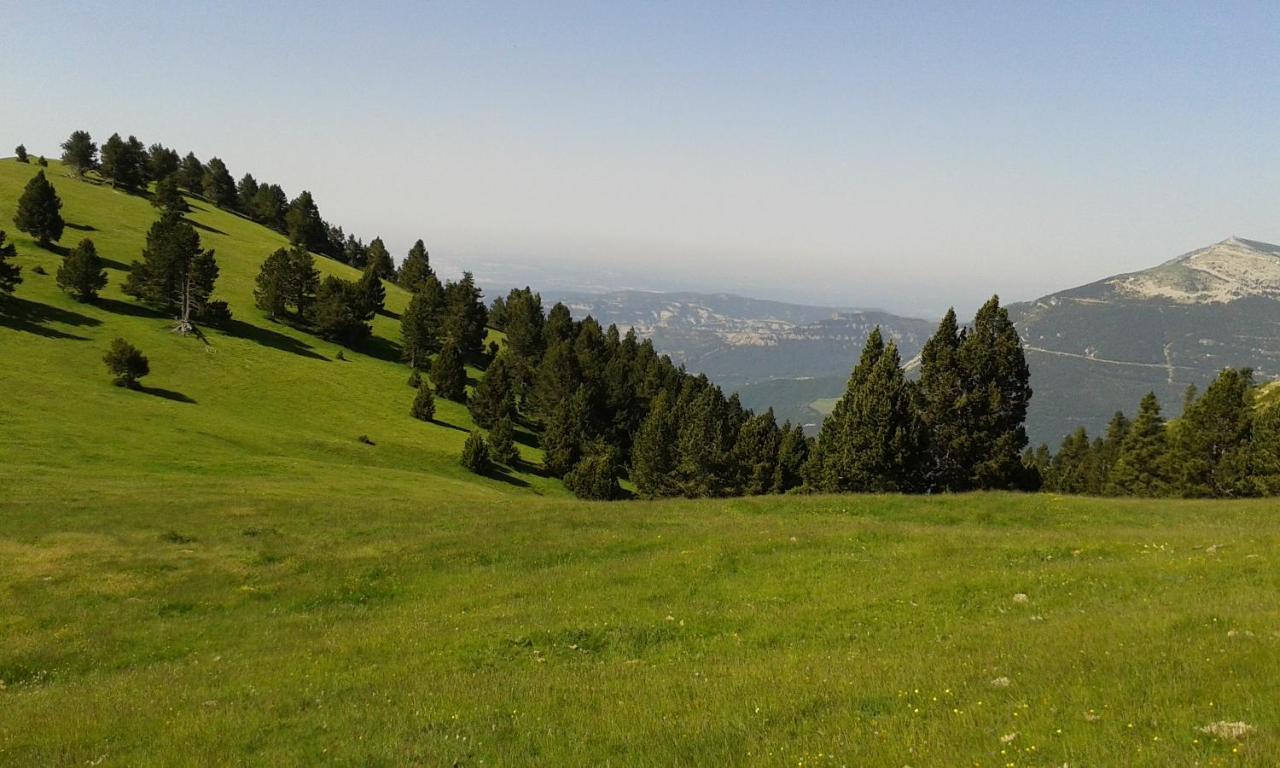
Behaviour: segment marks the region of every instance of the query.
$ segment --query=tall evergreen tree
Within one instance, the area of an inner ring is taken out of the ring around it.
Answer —
[[[414,292],[421,290],[428,277],[435,275],[429,263],[429,255],[422,240],[418,239],[411,248],[399,269],[397,280],[398,284],[407,291]]]
[[[314,256],[305,248],[294,246],[287,253],[288,262],[287,279],[285,286],[286,299],[300,317],[304,317],[317,296],[320,283],[320,274],[315,265]]]
[[[439,349],[440,343],[436,322],[426,297],[422,291],[414,292],[401,318],[401,334],[403,355],[411,368],[417,369],[425,364],[431,355]]]
[[[735,488],[740,494],[759,495],[772,492],[777,473],[781,434],[771,408],[764,413],[754,416],[747,420],[737,434],[733,450],[733,463],[739,474]]]
[[[1161,415],[1159,402],[1154,393],[1148,393],[1141,401],[1138,412],[1121,447],[1120,453],[1108,479],[1108,492],[1114,495],[1127,495],[1152,497],[1165,495],[1169,492],[1168,471],[1168,441],[1164,420]]]
[[[542,436],[543,460],[544,469],[553,476],[562,478],[580,461],[585,446],[590,437],[588,433],[588,403],[586,390],[579,389],[573,396],[557,405],[550,415]]]
[[[156,184],[151,200],[152,205],[164,211],[171,211],[182,213],[188,211],[189,207],[179,188],[178,180],[175,173],[160,179]]]
[[[45,177],[44,171],[40,170],[27,184],[19,200],[14,222],[18,229],[33,236],[41,246],[45,247],[60,239],[65,225],[60,213],[62,203],[53,186]]]
[[[192,225],[175,212],[166,212],[149,230],[141,262],[133,262],[129,275],[122,288],[124,292],[154,307],[175,312],[178,321],[176,329],[185,335],[193,330],[193,319],[203,318],[210,305],[209,299],[219,272],[213,250],[202,250],[199,237]]]
[[[1064,439],[1059,449],[1050,462],[1048,477],[1043,479],[1047,488],[1056,492],[1071,494],[1084,494],[1092,490],[1096,457],[1085,427],[1081,427]]]
[[[514,428],[511,418],[503,416],[494,423],[489,433],[489,444],[491,456],[497,463],[514,468],[519,462],[519,453],[514,441]]]
[[[72,169],[78,176],[82,176],[87,172],[97,167],[98,146],[93,142],[89,133],[78,129],[61,145],[63,151],[62,162]]]
[[[936,332],[925,344],[921,353],[921,374],[918,387],[920,419],[929,439],[922,479],[925,490],[942,491],[960,491],[970,488],[970,467],[973,462],[973,440],[965,418],[965,377],[959,359],[960,348],[964,338],[953,309],[948,309]]]
[[[203,191],[204,166],[193,153],[189,152],[182,160],[177,172],[179,182],[184,189],[193,195],[201,195]]]
[[[13,243],[6,242],[7,232],[0,230],[0,296],[11,294],[22,281],[21,274],[21,268],[17,265],[9,262],[16,256],[16,249]]]
[[[65,257],[56,274],[56,283],[59,288],[71,294],[80,302],[90,302],[96,300],[98,293],[107,285],[107,276],[103,267],[103,261],[97,254],[95,245],[91,239],[85,238]]]
[[[548,313],[544,327],[544,348],[549,349],[557,343],[571,341],[574,336],[574,325],[570,311],[564,304],[557,302]]]
[[[27,151],[23,144],[19,144],[15,149],[15,159],[21,163],[28,163],[29,159]]]
[[[431,367],[430,374],[432,383],[437,393],[442,397],[460,403],[466,401],[466,386],[467,378],[463,360],[457,346],[450,342],[446,342]]]
[[[287,297],[288,273],[290,268],[288,250],[281,248],[275,251],[264,260],[257,277],[254,295],[256,306],[265,312],[270,319],[276,319],[284,315],[287,305]]]
[[[237,193],[235,180],[225,164],[220,158],[214,157],[209,160],[202,175],[202,185],[204,196],[217,207],[225,209],[235,209],[237,205]]]
[[[259,184],[251,173],[245,173],[236,185],[235,197],[237,210],[252,217],[255,200],[259,192]]]
[[[1238,370],[1229,368],[1223,370],[1203,393],[1184,413],[1178,422],[1171,448],[1171,467],[1176,473],[1172,479],[1178,492],[1185,496],[1198,497],[1229,497],[1253,495],[1254,487],[1250,477],[1249,456],[1254,413],[1252,372],[1247,369]]]
[[[370,267],[366,267],[358,284],[364,299],[364,306],[372,316],[384,310],[386,292],[381,279],[377,272]]]
[[[577,367],[577,359],[568,342],[561,341],[549,349],[535,373],[532,391],[530,395],[530,404],[538,417],[544,420],[550,417],[557,407],[571,398],[580,386],[581,377]]]
[[[281,232],[286,231],[286,216],[289,209],[289,202],[287,196],[279,186],[274,184],[260,183],[249,213],[251,217],[265,225]]]
[[[1119,457],[1125,439],[1132,425],[1130,421],[1122,411],[1117,411],[1109,421],[1107,431],[1099,448],[1097,462],[1098,466],[1096,484],[1089,492],[1100,494],[1107,492],[1108,482],[1111,471]]]
[[[181,166],[181,159],[177,152],[157,143],[150,145],[147,151],[147,175],[149,179],[158,181],[177,174]]]
[[[1263,495],[1268,496],[1280,494],[1280,405],[1273,404],[1262,408],[1255,414],[1250,444],[1249,466],[1254,495]]]
[[[416,419],[429,422],[434,420],[435,410],[435,404],[434,395],[429,385],[425,383],[420,382],[417,388],[415,398],[411,410],[411,415]]]
[[[734,436],[730,431],[725,414],[727,404],[720,389],[708,384],[704,380],[698,395],[689,402],[679,414],[676,444],[678,453],[674,474],[675,483],[683,495],[690,498],[723,496],[732,489],[729,474],[729,454]]]
[[[284,223],[287,234],[292,244],[302,246],[311,251],[322,252],[327,244],[327,234],[324,224],[310,191],[304,191],[290,203],[284,217]]]
[[[541,296],[528,288],[510,290],[506,299],[504,328],[508,343],[514,355],[522,360],[528,369],[532,370],[539,360],[544,349],[544,320]]]
[[[515,412],[515,384],[508,352],[501,352],[489,366],[477,385],[469,401],[469,410],[476,424],[487,429],[504,417],[511,417]]]
[[[653,400],[633,442],[630,475],[641,495],[647,498],[658,498],[676,495],[674,476],[676,458],[675,443],[677,432],[673,417],[669,394],[663,391]]]
[[[793,427],[789,422],[782,427],[772,493],[785,493],[801,486],[803,481],[802,474],[803,469],[808,460],[810,441],[804,433],[802,426],[798,424]]]
[[[320,284],[314,300],[307,311],[307,317],[318,335],[354,348],[370,336],[372,315],[367,312],[365,296],[357,284],[330,274]]]
[[[146,179],[146,157],[140,142],[132,135],[127,142],[117,133],[112,135],[102,146],[100,171],[103,176],[110,179],[113,187],[121,187],[129,191],[134,191],[142,187]]]
[[[579,499],[603,501],[613,500],[621,497],[622,493],[618,479],[619,473],[619,463],[616,449],[606,443],[596,442],[587,450],[583,456],[564,477],[565,486]]]
[[[966,336],[958,353],[969,384],[968,412],[970,427],[975,430],[976,460],[970,472],[972,486],[984,489],[1012,489],[1024,487],[1024,472],[1020,454],[1028,443],[1025,423],[1032,392],[1029,383],[1030,374],[1019,334],[997,297],[993,297],[977,312],[972,329]]]
[[[853,370],[846,392],[825,421],[818,439],[818,449],[822,454],[821,488],[830,491],[882,492],[913,490],[920,485],[918,470],[921,459],[922,438],[914,406],[914,395],[904,376],[895,342],[885,344],[878,326],[869,336],[858,364]]]
[[[372,272],[382,279],[394,280],[396,275],[393,261],[388,250],[380,237],[375,237],[371,242],[366,256],[367,260],[365,268],[366,272]]]
[[[487,308],[484,303],[482,291],[476,285],[471,272],[464,272],[462,280],[449,283],[445,288],[446,306],[443,327],[445,336],[458,346],[465,359],[479,360],[484,348],[484,343],[487,331]]]

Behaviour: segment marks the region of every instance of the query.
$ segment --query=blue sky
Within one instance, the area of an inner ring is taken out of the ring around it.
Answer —
[[[236,175],[247,170],[294,191],[312,189],[325,216],[364,237],[381,234],[396,254],[421,235],[442,265],[501,264],[508,276],[582,275],[622,287],[689,286],[816,303],[877,306],[924,314],[972,306],[993,291],[1012,301],[1152,264],[1232,234],[1280,242],[1280,6],[1273,4],[1001,3],[596,3],[128,4],[94,5],[0,2],[7,29],[0,54],[1,140],[51,154],[70,129],[85,128],[101,139],[115,131],[224,159]]]

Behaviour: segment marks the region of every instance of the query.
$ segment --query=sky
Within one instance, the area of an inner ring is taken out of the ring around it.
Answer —
[[[379,234],[398,258],[421,236],[438,265],[521,283],[547,280],[620,288],[690,288],[825,305],[874,307],[933,317],[951,305],[968,312],[992,292],[1011,302],[1148,266],[1232,235],[1280,243],[1280,3],[643,2],[75,3],[0,1],[0,140],[51,156],[72,129],[88,129],[99,142],[114,132],[224,160],[232,171],[313,193],[325,218],[366,239]]]

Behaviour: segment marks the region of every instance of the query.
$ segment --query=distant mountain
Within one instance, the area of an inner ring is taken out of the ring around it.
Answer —
[[[1150,269],[1119,275],[1008,307],[1026,345],[1034,392],[1028,426],[1034,440],[1053,443],[1080,424],[1098,433],[1117,408],[1132,413],[1144,392],[1155,391],[1170,417],[1180,413],[1183,394],[1189,383],[1203,388],[1222,367],[1253,367],[1259,380],[1280,376],[1280,247],[1235,237],[1185,254]]]

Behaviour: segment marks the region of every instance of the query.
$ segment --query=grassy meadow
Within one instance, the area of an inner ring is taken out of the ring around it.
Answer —
[[[122,295],[118,286],[156,214],[147,201],[48,170],[65,204],[65,247],[88,235],[114,266],[101,303],[77,304],[53,286],[59,258],[7,226],[22,186],[37,168],[0,159],[0,221],[17,244],[24,280],[0,321],[0,766],[314,765],[1273,766],[1280,762],[1280,511],[1276,501],[1212,502],[1079,499],[1009,494],[921,497],[771,497],[739,500],[583,503],[533,471],[481,479],[456,464],[469,422],[465,407],[439,400],[439,425],[413,421],[394,316],[377,318],[372,348],[337,359],[337,346],[264,318],[252,305],[253,276],[282,237],[199,201],[192,216],[223,270],[215,296],[229,301],[238,322],[202,341],[169,333],[170,324]],[[100,358],[113,337],[123,335],[150,356],[152,372],[139,393],[111,387]],[[1201,731],[1219,721],[1250,726],[1241,738]],[[388,309],[399,312],[406,296],[388,286]]]

